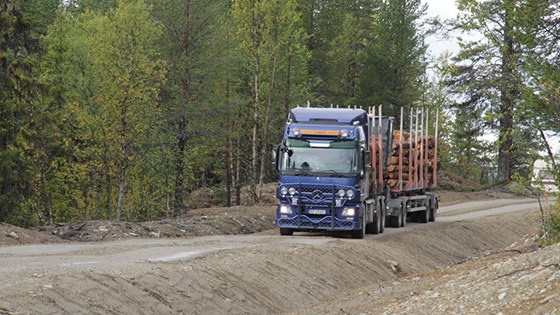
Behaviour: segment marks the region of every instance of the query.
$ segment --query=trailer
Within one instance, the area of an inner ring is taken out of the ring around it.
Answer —
[[[420,222],[434,221],[437,214],[438,196],[426,193],[437,186],[437,113],[436,118],[436,130],[433,137],[428,134],[428,113],[422,110],[411,111],[409,130],[404,132],[403,110],[401,110],[399,131],[394,130],[395,117],[382,116],[382,106],[365,110],[354,108],[295,108],[290,111],[286,124],[282,141],[275,151],[274,157],[279,179],[276,193],[278,202],[276,223],[282,235],[290,235],[298,231],[324,231],[347,232],[354,238],[363,238],[366,233],[378,234],[383,232],[386,226],[398,228],[405,226],[407,217]]]

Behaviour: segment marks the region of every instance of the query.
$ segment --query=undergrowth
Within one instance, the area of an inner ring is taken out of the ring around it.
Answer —
[[[554,204],[550,205],[546,205],[543,210],[541,206],[541,215],[543,234],[542,241],[543,245],[549,245],[554,244],[560,242],[560,200],[556,200]]]

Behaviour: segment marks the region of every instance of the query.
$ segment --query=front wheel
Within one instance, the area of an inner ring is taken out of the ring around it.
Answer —
[[[366,223],[365,216],[366,215],[362,214],[362,225],[360,229],[358,230],[352,230],[351,233],[351,237],[355,239],[362,239],[365,237],[366,227]]]
[[[355,230],[351,231],[351,237],[354,239],[363,239],[364,237],[364,229],[359,229],[361,230]]]
[[[280,228],[280,235],[285,236],[289,236],[293,235],[294,231],[293,229],[287,228]]]

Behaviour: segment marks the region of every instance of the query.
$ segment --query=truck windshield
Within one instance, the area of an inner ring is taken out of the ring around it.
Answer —
[[[311,147],[308,141],[289,139],[286,143],[286,147],[282,151],[280,159],[280,170],[283,174],[290,175],[301,175],[342,176],[352,176],[358,174],[360,170],[359,160],[359,144],[355,141],[334,141],[330,143],[325,143],[319,147]]]

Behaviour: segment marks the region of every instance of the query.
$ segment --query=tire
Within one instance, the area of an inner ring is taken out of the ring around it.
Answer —
[[[398,228],[402,226],[402,208],[396,216],[392,216],[390,217],[390,221],[391,227],[396,228]]]
[[[435,222],[437,214],[438,206],[438,202],[436,198],[434,204],[431,208],[430,206],[429,221],[431,222]]]
[[[364,229],[359,229],[361,230],[355,230],[351,231],[351,237],[354,239],[363,239],[364,237]]]
[[[384,223],[382,217],[383,213],[381,210],[383,209],[379,209],[377,213],[377,216],[373,222],[374,223],[368,224],[369,228],[370,229],[366,229],[367,234],[368,233],[375,234],[383,233],[382,226],[381,224]]]
[[[430,211],[428,208],[427,210],[423,210],[419,212],[419,222],[422,223],[427,223],[429,220],[430,215]]]
[[[422,223],[427,223],[429,220],[432,207],[431,206],[429,201],[427,206],[426,204],[427,209],[421,211],[420,210],[418,214],[419,216],[419,222]]]
[[[362,215],[362,225],[361,229],[357,230],[352,230],[351,233],[351,237],[354,239],[364,239],[366,227],[365,220]]]
[[[374,222],[366,225],[366,233],[373,234],[377,234],[381,233],[381,221],[382,221],[380,216],[378,212],[376,219],[375,217]]]
[[[285,236],[289,236],[293,235],[294,231],[293,229],[287,228],[280,228],[280,235]]]
[[[390,216],[388,216],[386,211],[387,211],[385,204],[384,202],[382,205],[385,216],[384,227],[393,227],[392,225],[392,221]]]
[[[380,226],[380,233],[383,233],[386,226],[386,214],[385,210],[384,205],[383,206],[380,210],[380,221],[381,219]]]
[[[401,225],[401,227],[405,227],[406,225],[407,216],[406,207],[405,209],[404,204],[401,204],[401,211],[400,211],[402,216]]]

